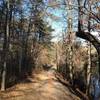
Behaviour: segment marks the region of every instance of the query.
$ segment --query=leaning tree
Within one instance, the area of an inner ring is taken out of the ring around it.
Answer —
[[[100,24],[100,16],[99,18],[100,14],[99,13],[100,9],[99,4],[99,0],[93,1],[94,0],[90,0],[91,3],[90,6],[85,6],[89,4],[89,0],[84,0],[86,1],[82,0],[77,0],[78,4],[78,31],[76,32],[76,36],[77,36],[83,39],[87,40],[91,43],[93,44],[93,45],[96,49],[98,54],[99,68],[99,76],[100,74],[100,40],[95,36],[89,32],[85,32],[82,28],[83,24],[83,16],[87,15],[86,14],[85,12],[89,13],[88,14],[87,17],[88,15],[92,18],[91,19],[95,21],[95,23],[96,24],[92,25],[91,29],[94,29],[92,28],[96,29],[96,32],[99,28],[97,30],[97,28]],[[90,12],[88,9],[88,7],[91,7],[91,10]],[[93,9],[92,8],[95,7],[95,10]],[[83,6],[82,4],[83,2]]]

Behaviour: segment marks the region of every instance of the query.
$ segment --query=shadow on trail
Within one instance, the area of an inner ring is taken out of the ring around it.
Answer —
[[[29,80],[26,80],[21,83],[16,85],[15,88],[10,91],[10,90],[4,94],[2,92],[0,99],[3,100],[79,100],[79,99],[76,95],[71,92],[70,91],[68,87],[64,85],[60,82],[59,81],[55,76],[55,70],[54,70],[51,68],[50,70],[41,72],[42,73],[36,74],[35,73],[34,78],[29,78]]]

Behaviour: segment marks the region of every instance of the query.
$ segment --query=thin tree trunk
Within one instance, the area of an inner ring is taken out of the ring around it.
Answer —
[[[87,78],[86,82],[87,80],[87,85],[86,94],[89,94],[89,88],[90,82],[91,70],[91,44],[92,43],[88,42],[89,46],[88,47],[88,60],[87,73]]]
[[[90,83],[91,69],[91,44],[92,43],[88,42],[88,61],[87,74],[87,87],[86,94],[89,95],[89,91]],[[91,32],[91,24],[90,20],[91,22],[90,13],[91,11],[90,0],[88,4],[89,6],[89,10],[90,12],[88,14],[88,31]]]
[[[22,55],[23,57],[22,53],[22,51],[23,53],[22,48],[20,48],[19,55],[19,78],[21,74],[22,62]]]
[[[69,9],[68,12],[68,29],[69,39],[68,37],[69,41],[69,72],[70,70],[69,74],[71,83],[73,84],[73,64],[72,57],[73,53],[72,49],[73,45],[72,40],[72,33],[73,27],[72,29],[73,24],[72,19],[72,8],[71,3],[72,5],[72,0],[69,0],[68,9]],[[66,3],[67,5],[67,2]]]
[[[99,71],[98,69],[99,75],[100,77],[100,49],[98,52],[98,63]]]
[[[1,87],[1,91],[5,91],[5,90],[6,86],[5,88],[6,82],[6,72],[7,70],[6,65],[6,61],[4,61],[3,70],[2,74]]]
[[[70,75],[71,81],[73,84],[72,80],[73,82],[73,68],[72,55],[73,55],[72,51],[71,47],[72,48],[70,44],[69,51],[69,65]]]
[[[59,67],[58,58],[58,44],[54,45],[56,46],[56,63],[57,71],[59,71]]]
[[[6,29],[4,37],[3,51],[4,56],[3,54],[3,63],[4,61],[2,74],[1,87],[1,91],[5,91],[6,87],[6,79],[7,65],[7,61],[6,63],[7,59],[7,54],[9,45],[8,41],[9,35],[9,0],[7,0],[6,3],[7,3],[7,7],[6,20]]]
[[[21,17],[20,30],[21,37],[19,37],[19,39],[21,42],[21,46],[19,52],[19,77],[20,79],[22,70],[23,60],[23,51],[24,53],[23,49],[24,44],[23,46],[24,43],[23,42],[23,37],[24,39],[23,34],[23,20],[22,7],[21,8]]]

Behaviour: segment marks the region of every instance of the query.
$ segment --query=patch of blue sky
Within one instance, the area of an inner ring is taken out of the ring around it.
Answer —
[[[32,3],[31,5],[30,2],[28,0],[24,0],[23,4],[24,2],[23,6],[24,14],[24,16],[28,18],[30,15],[30,8],[32,7]]]
[[[0,7],[2,3],[2,2],[1,0],[0,3]]]
[[[52,32],[52,36],[55,37],[51,40],[53,41],[55,41],[59,40],[62,35],[62,31],[64,27],[64,23],[63,22],[53,21],[49,18],[48,19],[49,23],[52,27],[52,28],[56,30]]]
[[[53,41],[57,41],[60,40],[60,39],[62,35],[62,30],[65,29],[63,28],[67,26],[67,25],[64,18],[63,17],[63,11],[64,13],[63,9],[57,9],[59,8],[55,9],[57,8],[54,9],[50,8],[52,9],[48,9],[48,13],[52,14],[53,16],[57,18],[58,19],[53,19],[49,16],[48,15],[47,20],[52,27],[52,28],[56,30],[52,32],[52,36],[55,37],[51,40]]]

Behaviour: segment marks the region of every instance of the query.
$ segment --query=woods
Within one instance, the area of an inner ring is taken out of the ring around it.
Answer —
[[[1,18],[0,23],[1,45],[1,61],[2,59],[1,68],[1,90],[4,91],[6,87],[6,84],[10,77],[14,78],[13,80],[16,80],[16,78],[21,78],[24,73],[29,74],[27,73],[31,74],[32,69],[31,66],[35,67],[36,59],[39,59],[38,56],[41,49],[42,44],[44,45],[47,43],[49,43],[50,39],[47,42],[46,40],[46,39],[51,37],[50,34],[50,33],[53,29],[52,30],[51,26],[47,25],[47,22],[44,22],[43,18],[41,18],[40,14],[43,12],[40,12],[44,9],[43,6],[43,2],[41,1],[12,1],[14,0],[8,1],[3,1],[3,0],[0,2],[1,8],[1,12],[0,16]],[[27,2],[29,7],[26,8],[22,7],[27,5],[27,4]],[[25,14],[27,13],[28,15]],[[40,47],[40,51],[39,49]],[[15,69],[14,67],[15,65]],[[9,77],[7,77],[8,75]],[[38,9],[39,8],[41,9]]]
[[[84,98],[84,94],[89,100],[99,100],[100,94],[99,88],[95,90],[96,84],[96,79],[98,83],[98,87],[100,87],[100,30],[100,4],[99,0],[43,0],[1,0],[0,3],[0,87],[1,93],[16,85],[21,83],[22,81],[32,77],[35,79],[33,76],[34,74],[39,75],[35,73],[41,73],[42,71],[46,71],[45,74],[52,70],[56,73],[58,81],[65,84],[69,84],[67,87],[69,86],[81,100],[83,100],[82,97]]]

